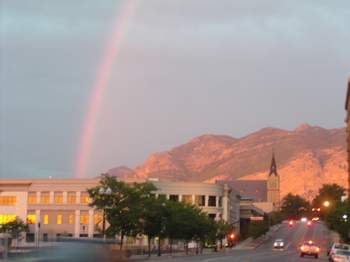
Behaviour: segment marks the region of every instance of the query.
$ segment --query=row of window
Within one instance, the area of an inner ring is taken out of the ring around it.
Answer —
[[[12,214],[0,214],[0,225],[8,223],[13,221],[16,220],[16,215]]]
[[[7,205],[5,206],[12,205],[16,205],[16,196],[0,196],[0,205]]]
[[[36,192],[29,192],[28,195],[28,204],[50,204],[50,192],[41,192],[40,197],[40,199],[37,198],[37,196]],[[63,192],[54,192],[53,201],[54,204],[64,204],[63,197]],[[77,199],[76,192],[67,192],[67,204],[77,204]],[[88,204],[90,200],[87,192],[81,192],[80,197],[80,204]]]
[[[194,204],[197,206],[202,207],[204,207],[206,204],[206,196],[204,195],[195,195],[194,198],[194,203],[193,203],[192,199],[192,195],[182,195],[182,202],[189,204]],[[217,207],[217,202],[216,204],[217,198],[217,196],[210,195],[209,197],[208,195],[208,207]],[[173,194],[169,195],[169,200],[170,200],[178,202],[179,200],[179,195],[176,195]],[[218,197],[218,207],[222,207],[222,197]],[[159,197],[165,197],[167,196],[163,194],[159,194]]]
[[[56,225],[66,224],[73,225],[75,222],[75,217],[74,213],[70,213],[66,214],[59,213],[57,214],[43,214],[42,217],[42,222],[44,225],[51,224],[58,224]],[[89,215],[84,213],[79,216],[80,224],[85,225],[87,225],[89,221]],[[34,224],[37,222],[36,215],[34,214],[28,214],[27,217],[27,223],[30,224]],[[94,222],[95,225],[99,224],[102,220],[102,214],[99,213],[95,213],[93,218]]]

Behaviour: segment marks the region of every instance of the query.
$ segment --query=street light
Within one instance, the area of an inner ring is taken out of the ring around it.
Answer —
[[[100,195],[103,195],[108,196],[112,194],[112,192],[111,188],[107,187],[108,188],[100,187],[98,192],[99,192]],[[106,207],[103,208],[103,213],[102,230],[104,241],[106,238],[105,230],[106,218]]]
[[[344,214],[342,217],[345,222],[347,222],[348,217],[347,214]]]
[[[328,201],[326,201],[322,204],[326,207],[329,207],[330,206],[330,202]]]

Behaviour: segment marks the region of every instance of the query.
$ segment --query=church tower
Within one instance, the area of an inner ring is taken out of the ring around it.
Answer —
[[[277,167],[274,153],[273,152],[272,159],[270,169],[267,181],[267,202],[273,203],[274,207],[274,209],[279,209],[280,205],[280,178],[277,172]]]

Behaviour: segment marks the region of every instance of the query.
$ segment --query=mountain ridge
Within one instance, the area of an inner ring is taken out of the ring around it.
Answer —
[[[217,180],[244,179],[266,179],[273,150],[276,156],[278,168],[281,178],[281,190],[282,196],[290,192],[298,193],[309,198],[314,195],[322,183],[336,182],[342,186],[346,187],[347,170],[345,128],[338,128],[328,129],[317,126],[313,126],[303,123],[293,130],[287,130],[270,127],[263,128],[240,138],[223,135],[207,134],[196,137],[183,144],[166,151],[159,152],[151,155],[140,165],[133,169],[123,168],[123,172],[115,172],[119,169],[110,169],[109,174],[124,178],[130,178],[145,179],[150,177],[174,181],[190,181],[213,182]],[[317,185],[311,185],[308,181],[315,181]]]

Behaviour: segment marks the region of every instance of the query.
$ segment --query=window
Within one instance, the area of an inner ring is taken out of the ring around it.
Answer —
[[[88,215],[86,214],[81,214],[80,217],[80,224],[85,225],[89,224],[88,223]]]
[[[188,204],[192,204],[192,195],[182,195],[182,202]]]
[[[205,206],[205,195],[196,195],[195,198],[195,205],[200,206]]]
[[[179,196],[177,195],[170,195],[169,198],[169,200],[176,202],[180,201],[179,200]]]
[[[103,215],[99,212],[97,213],[95,213],[94,216],[94,224],[96,225],[102,222],[103,218]]]
[[[27,224],[35,224],[36,222],[36,215],[34,214],[29,214],[28,213],[27,217],[26,221],[27,219]]]
[[[62,214],[58,214],[56,218],[56,224],[61,225],[62,223]]]
[[[49,218],[48,214],[44,214],[43,218],[43,222],[46,226],[49,222]]]
[[[54,192],[54,203],[57,204],[62,204],[63,202],[63,196],[62,192]]]
[[[216,207],[216,196],[209,196],[208,199],[208,206],[211,207]]]
[[[49,204],[50,202],[50,196],[49,192],[41,192],[41,204]]]
[[[68,224],[72,225],[73,223],[74,225],[74,214],[69,214],[68,217]]]
[[[81,192],[80,201],[81,204],[88,204],[89,202],[89,197],[87,192]]]
[[[74,192],[68,192],[67,197],[67,203],[70,204],[76,204],[76,193]]]
[[[221,206],[222,208],[222,197],[220,195],[219,200],[218,202],[220,203],[218,203],[220,208]]]
[[[36,204],[37,202],[37,197],[36,192],[29,192],[28,195],[28,204]]]
[[[2,205],[11,206],[16,204],[16,196],[0,196],[0,205]]]
[[[12,214],[0,214],[0,224],[5,224],[13,221],[16,220],[16,215]]]
[[[164,194],[159,194],[158,197],[160,199],[166,199],[166,195]]]
[[[215,220],[216,216],[216,214],[210,213],[212,214],[208,214],[208,217],[213,220]]]

